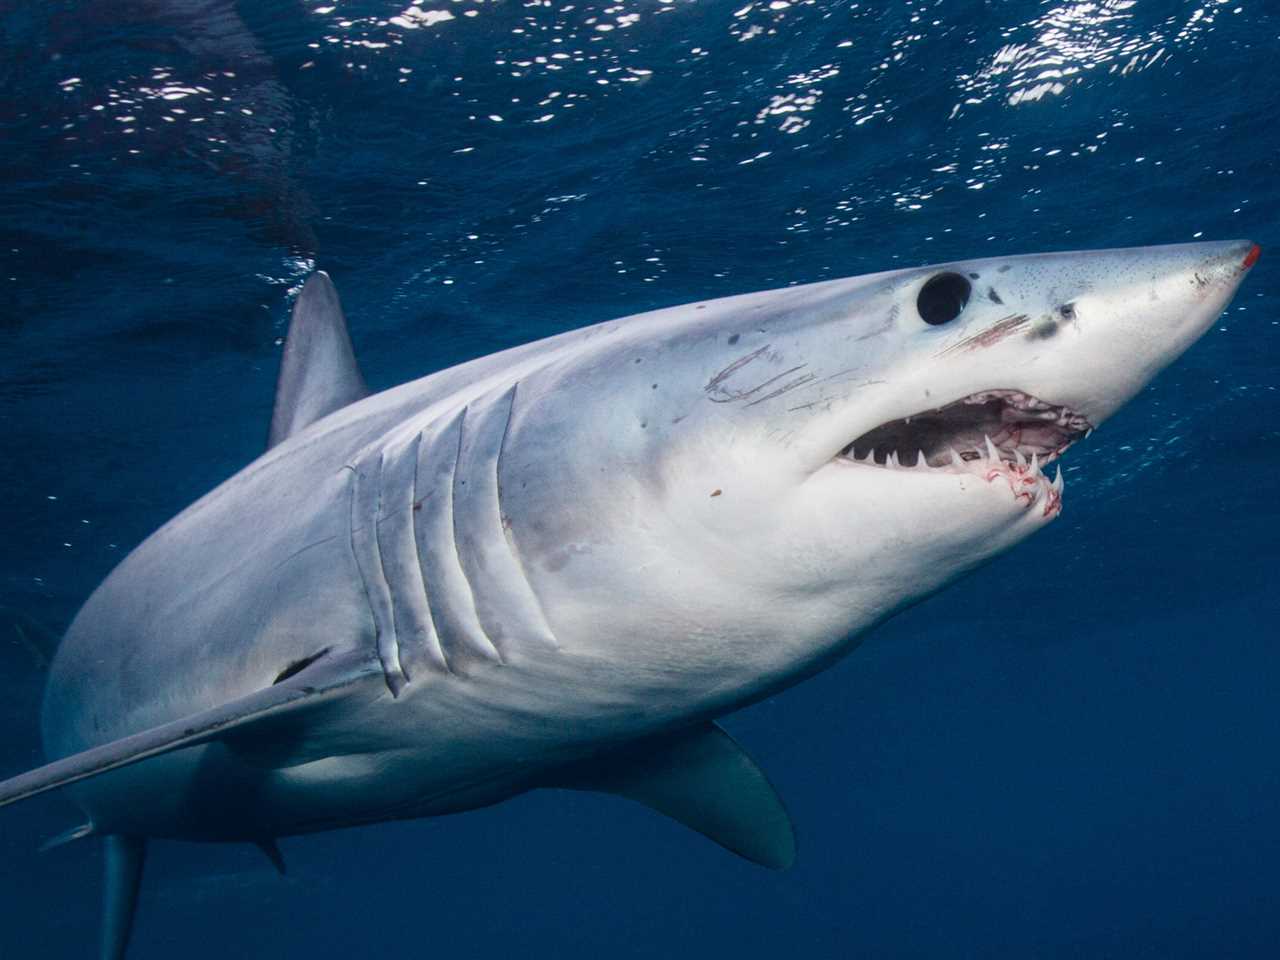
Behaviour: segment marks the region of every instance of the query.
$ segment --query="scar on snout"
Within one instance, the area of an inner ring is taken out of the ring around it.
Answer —
[[[715,498],[713,497],[718,497],[722,495],[722,490],[718,488],[711,492],[710,497]]]
[[[1028,331],[1027,335],[1028,339],[1037,340],[1041,340],[1050,338],[1056,335],[1059,330],[1059,323],[1050,317],[1044,317],[1041,322],[1035,325]]]
[[[1016,314],[1005,317],[993,324],[988,328],[973,336],[967,338],[941,351],[937,356],[943,356],[961,351],[969,351],[990,346],[1009,336],[1030,322],[1030,318],[1024,314]]]
[[[993,288],[989,288],[987,295],[988,297],[993,303],[1002,305],[1004,302]]]
[[[739,342],[740,335],[734,332],[728,339],[728,344],[733,345]]]

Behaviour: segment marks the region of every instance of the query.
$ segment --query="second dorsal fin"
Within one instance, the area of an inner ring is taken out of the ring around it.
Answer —
[[[368,395],[369,391],[357,364],[337,291],[326,273],[317,270],[305,283],[294,306],[284,349],[267,445],[269,449],[325,416]]]

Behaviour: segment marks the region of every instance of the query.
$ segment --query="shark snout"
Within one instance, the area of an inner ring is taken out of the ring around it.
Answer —
[[[1061,257],[1063,276],[1059,289],[1080,289],[1069,318],[1057,325],[1071,336],[1046,339],[1035,355],[1037,373],[1018,388],[1074,409],[1096,426],[1101,424],[1213,326],[1260,255],[1260,247],[1249,239],[1099,251],[1074,264],[1070,254]]]
[[[1253,243],[1242,264],[1244,269],[1249,269],[1255,264],[1260,256],[1261,250],[1260,245]]]
[[[1156,279],[1148,294],[1153,298],[1145,305],[1133,303],[1141,297],[1141,290],[1132,290],[1130,304],[1136,307],[1139,319],[1149,308],[1149,322],[1129,326],[1130,345],[1136,363],[1134,382],[1126,385],[1125,397],[1173,361],[1213,326],[1230,302],[1244,278],[1260,256],[1260,247],[1251,240],[1242,239],[1182,247],[1192,263],[1174,264],[1162,279]],[[1176,259],[1179,247],[1166,248]]]
[[[1210,252],[1201,268],[1196,271],[1197,282],[1206,284],[1231,285],[1233,289],[1260,257],[1261,249],[1259,245],[1250,240],[1235,240],[1212,245],[1215,249]]]

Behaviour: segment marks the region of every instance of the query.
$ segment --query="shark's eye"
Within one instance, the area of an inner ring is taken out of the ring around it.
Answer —
[[[917,299],[917,309],[921,318],[930,325],[940,325],[950,322],[960,315],[967,303],[971,292],[971,285],[969,280],[957,273],[941,273],[929,279],[920,290]]]

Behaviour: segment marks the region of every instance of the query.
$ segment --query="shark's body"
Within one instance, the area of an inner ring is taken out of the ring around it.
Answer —
[[[43,722],[51,765],[0,785],[0,803],[69,783],[94,832],[109,836],[107,957],[123,955],[145,837],[256,841],[339,826],[471,809],[542,785],[608,790],[637,798],[758,862],[783,867],[795,852],[787,816],[760,772],[710,721],[800,680],[849,649],[867,629],[1028,535],[1059,512],[1062,489],[1038,468],[1114,410],[1204,331],[1221,312],[1258,250],[1242,242],[990,260],[882,274],[688,305],[607,323],[477,360],[367,398],[332,286],[319,274],[301,295],[286,351],[268,453],[175,518],[134,551],[92,596],[69,630],[52,668]]]

